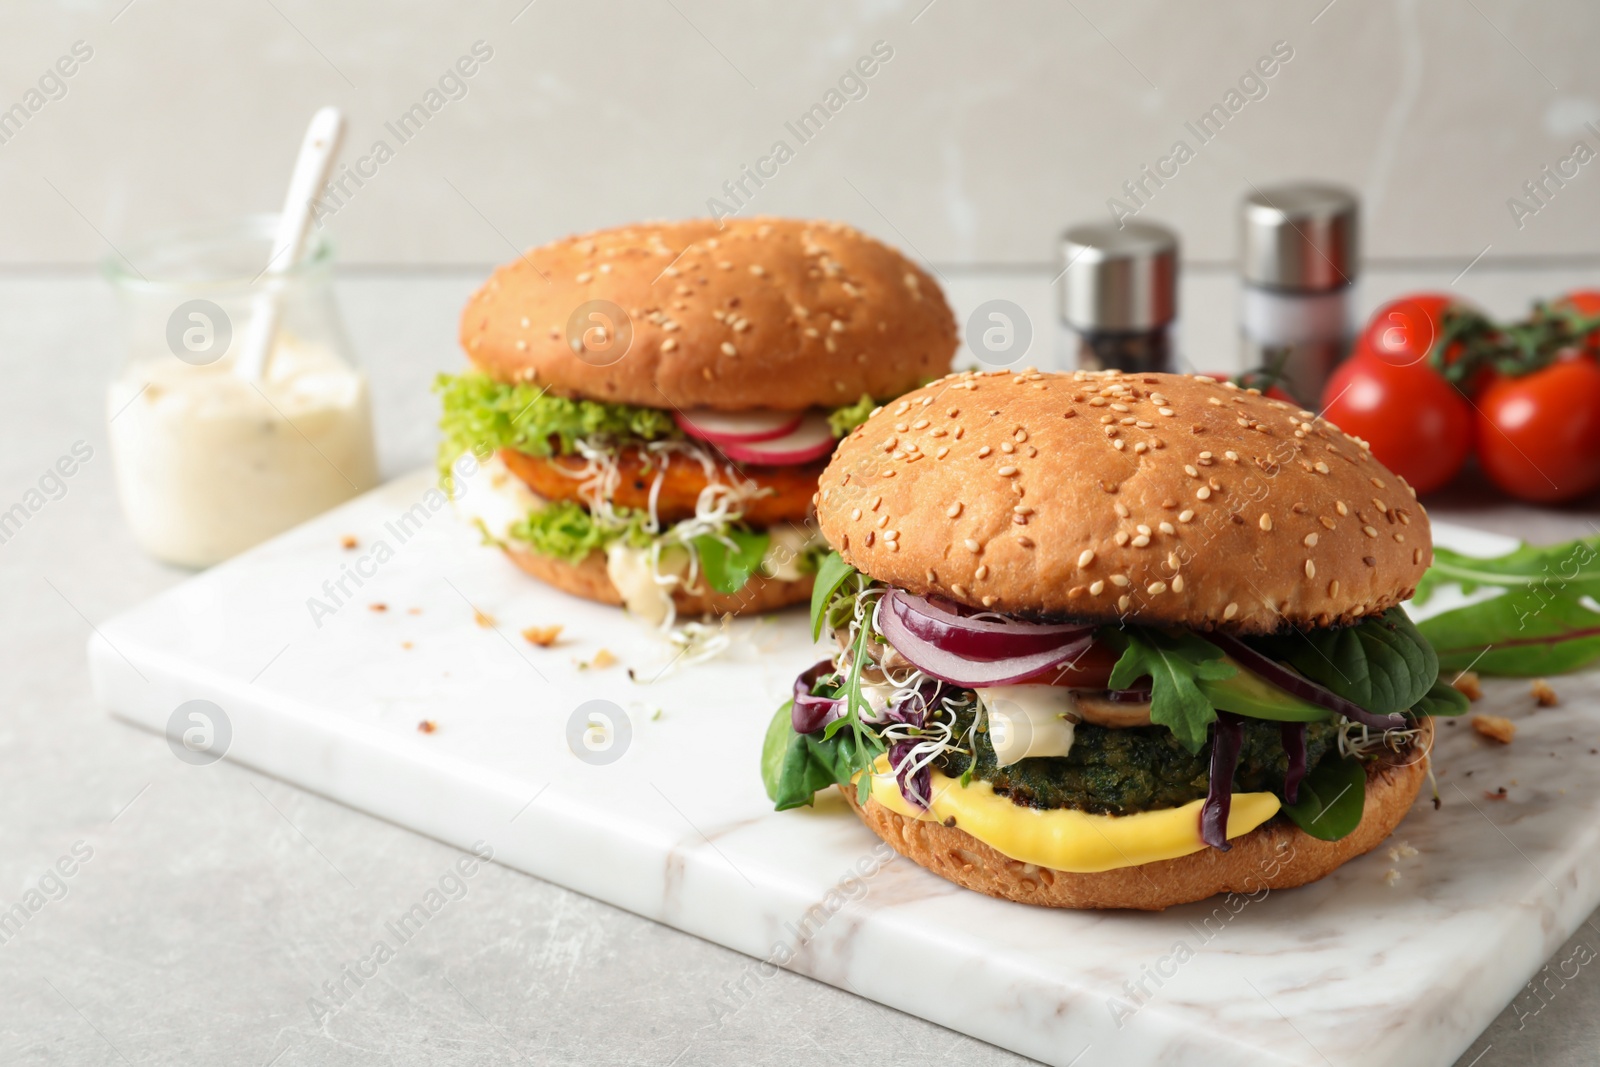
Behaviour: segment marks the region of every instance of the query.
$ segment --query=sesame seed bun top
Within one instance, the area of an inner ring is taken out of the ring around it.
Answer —
[[[1106,373],[1044,374],[1029,372],[954,373],[883,408],[842,442],[820,480],[817,515],[826,538],[852,566],[893,586],[1007,613],[1250,632],[1350,622],[1408,599],[1432,558],[1429,520],[1407,484],[1372,457],[1364,443],[1294,405],[1198,376]]]
[[[840,223],[770,218],[640,224],[571,237],[534,249],[498,270],[464,308],[459,337],[471,360],[495,378],[546,383],[554,393],[652,407],[794,410],[850,404],[864,395],[889,398],[947,372],[958,342],[955,320],[936,281],[894,249]]]

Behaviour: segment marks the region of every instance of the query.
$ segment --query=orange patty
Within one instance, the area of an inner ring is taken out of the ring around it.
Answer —
[[[651,488],[658,474],[663,478],[657,502],[657,515],[666,524],[693,516],[701,492],[710,483],[701,464],[687,456],[672,456],[663,474],[639,448],[626,448],[617,459],[620,479],[611,501],[617,506],[647,510]],[[800,466],[739,466],[739,474],[768,491],[745,504],[743,521],[755,528],[805,521],[811,514],[813,497],[827,459]],[[581,480],[571,475],[587,465],[582,457],[569,455],[540,458],[506,448],[499,454],[509,469],[533,491],[548,500],[569,500],[584,503],[580,493]],[[718,484],[729,484],[726,475]]]

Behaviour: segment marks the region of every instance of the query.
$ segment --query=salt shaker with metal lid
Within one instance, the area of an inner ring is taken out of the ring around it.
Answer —
[[[1174,364],[1170,333],[1177,314],[1178,241],[1175,233],[1157,224],[1133,222],[1120,224],[1090,224],[1071,227],[1064,232],[1060,248],[1062,267],[1059,311],[1062,328],[1064,365],[1088,369],[1113,369],[1136,372],[1170,371]]]
[[[1277,367],[1291,393],[1303,402],[1315,402],[1333,369],[1348,353],[1350,337],[1349,303],[1359,261],[1359,202],[1355,193],[1337,185],[1303,182],[1258,189],[1243,199],[1240,211],[1240,268],[1242,277],[1241,334],[1245,368]]]

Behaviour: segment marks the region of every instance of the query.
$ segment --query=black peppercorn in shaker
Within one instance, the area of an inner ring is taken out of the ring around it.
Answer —
[[[1135,372],[1171,371],[1175,362],[1170,333],[1177,314],[1178,239],[1171,231],[1154,223],[1076,225],[1064,232],[1061,245],[1060,315],[1064,345],[1063,365],[1093,370],[1112,369]]]

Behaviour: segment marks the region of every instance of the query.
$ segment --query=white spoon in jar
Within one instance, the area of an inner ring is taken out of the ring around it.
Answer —
[[[343,137],[346,122],[340,109],[328,105],[314,114],[305,134],[274,235],[271,255],[263,274],[267,280],[263,291],[254,299],[251,317],[244,334],[235,367],[237,374],[259,382],[265,375],[278,327],[281,308],[279,294],[273,277],[289,272],[303,257],[313,217],[313,204],[316,196],[328,180]]]

